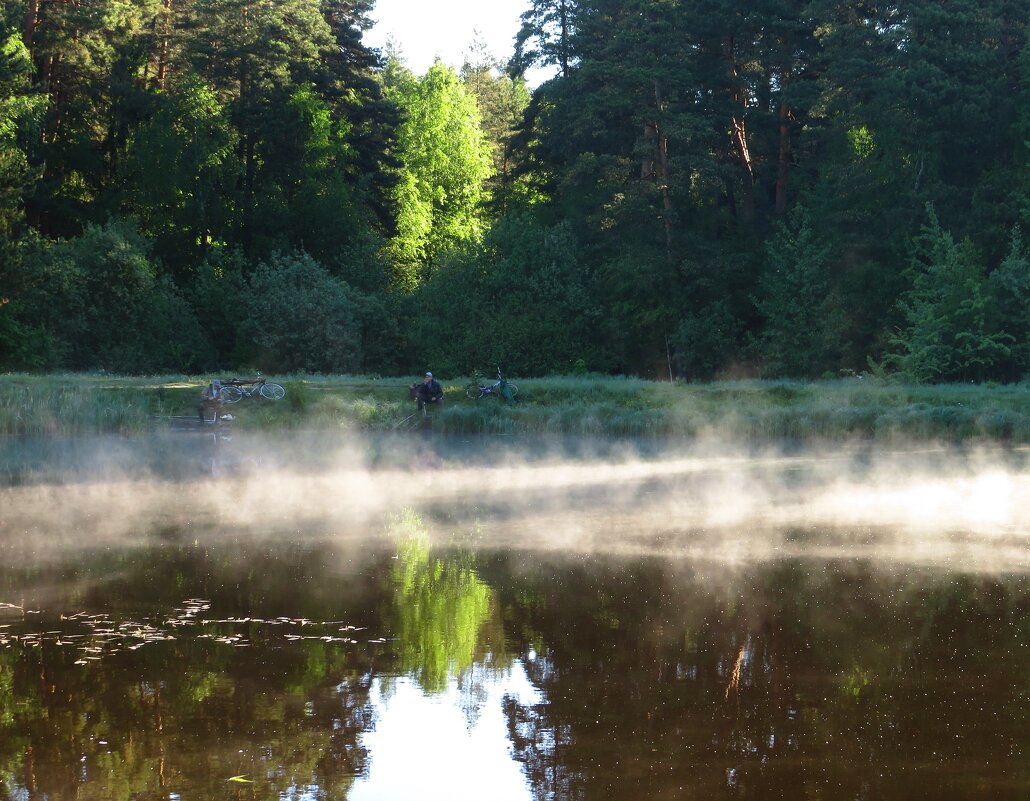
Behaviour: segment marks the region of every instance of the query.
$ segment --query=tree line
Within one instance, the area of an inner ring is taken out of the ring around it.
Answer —
[[[810,377],[883,371],[918,381],[1022,380],[1030,371],[1030,257],[1021,232],[1030,220],[1030,0],[863,2],[761,0],[745,5],[707,0],[532,0],[504,64],[474,44],[461,71],[438,63],[416,76],[392,47],[381,53],[364,46],[373,0],[9,0],[0,19],[0,369],[198,370],[247,365],[282,371],[400,373],[429,366],[445,376],[503,365],[511,374],[590,371],[701,379],[731,375]],[[523,76],[533,66],[550,66],[555,76],[531,91]]]

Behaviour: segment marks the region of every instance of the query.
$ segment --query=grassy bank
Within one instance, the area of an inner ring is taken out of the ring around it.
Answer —
[[[726,436],[743,442],[866,439],[878,441],[906,440],[1001,441],[1017,444],[1030,444],[1030,385],[992,386],[963,385],[913,386],[887,384],[866,378],[818,382],[758,381],[676,384],[607,377],[553,377],[519,381],[519,403],[511,406],[490,398],[471,402],[464,397],[462,378],[444,382],[447,406],[433,418],[434,431],[460,433],[560,433],[611,436],[664,437]],[[165,376],[143,378],[88,375],[0,376],[0,435],[58,435],[107,432],[134,433],[160,426],[164,416],[195,414],[198,393],[208,378]],[[416,379],[293,376],[276,378],[287,387],[286,399],[275,403],[251,398],[226,408],[236,416],[236,427],[260,429],[308,428],[382,431],[409,426],[402,422],[413,410],[405,387]]]

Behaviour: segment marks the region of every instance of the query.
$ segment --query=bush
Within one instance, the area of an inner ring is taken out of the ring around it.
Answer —
[[[742,324],[731,312],[726,301],[721,298],[706,305],[683,320],[670,341],[678,374],[690,379],[708,379],[738,358]]]
[[[279,372],[352,373],[360,370],[362,359],[358,303],[347,285],[333,278],[322,265],[304,252],[287,255],[276,254],[258,266],[251,277],[244,299],[245,316],[240,333],[258,347],[256,361],[262,369]]]
[[[48,368],[92,369],[101,368],[114,372],[135,373],[163,370],[189,372],[211,360],[211,349],[191,308],[168,279],[160,276],[149,255],[147,242],[126,222],[110,222],[104,226],[88,226],[79,238],[57,242],[35,241],[26,246],[21,261],[22,289],[18,304],[24,311],[17,324],[39,332],[41,347],[32,357],[36,366]]]
[[[411,327],[413,347],[423,364],[442,374],[469,374],[478,368],[491,376],[498,366],[512,375],[539,375],[551,372],[571,372],[578,359],[600,371],[612,365],[604,350],[604,316],[593,292],[590,277],[580,258],[579,247],[567,225],[544,227],[521,213],[498,221],[482,247],[453,259],[420,288],[414,297],[419,310]]]
[[[240,362],[237,358],[239,320],[247,284],[243,276],[246,263],[241,251],[212,250],[196,271],[189,292],[189,297],[201,325],[214,350],[215,365],[224,366]]]

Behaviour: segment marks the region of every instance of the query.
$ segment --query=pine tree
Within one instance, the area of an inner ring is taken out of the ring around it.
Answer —
[[[569,76],[574,62],[573,41],[576,32],[578,5],[577,0],[532,0],[529,9],[521,15],[522,25],[515,39],[515,51],[508,68],[514,76],[522,76],[529,67],[552,65],[559,67],[559,75],[564,78]]]
[[[520,196],[520,187],[514,186],[514,179],[519,170],[518,158],[513,148],[513,141],[530,101],[530,95],[524,79],[510,76],[502,71],[500,61],[490,56],[482,40],[477,40],[471,47],[461,70],[460,75],[467,92],[475,99],[480,115],[483,132],[491,154],[491,176],[485,187],[496,216],[502,215],[508,206],[510,196]]]
[[[1011,338],[1011,354],[1005,366],[1005,377],[1016,380],[1025,379],[1030,373],[1030,257],[1023,242],[1020,226],[1016,226],[1011,233],[1009,253],[989,277],[989,290],[999,314],[998,328]]]
[[[839,333],[836,329],[837,317],[832,297],[828,271],[830,247],[818,238],[811,224],[809,212],[802,206],[796,206],[787,225],[782,225],[766,245],[767,269],[761,283],[762,295],[756,302],[765,322],[759,341],[764,373],[770,376],[803,377],[818,376],[836,364],[839,350]]]
[[[45,106],[45,98],[31,91],[32,66],[28,50],[17,32],[0,27],[0,259],[4,253],[4,244],[21,231],[23,220],[22,203],[35,175],[29,160],[28,145],[38,132]]]
[[[896,365],[907,377],[920,382],[983,380],[997,364],[1010,357],[1012,337],[990,325],[996,315],[983,272],[972,245],[968,240],[956,244],[950,233],[942,228],[932,207],[928,207],[929,221],[917,239],[910,269],[913,287],[898,302],[906,324],[892,340],[896,349],[888,363]]]

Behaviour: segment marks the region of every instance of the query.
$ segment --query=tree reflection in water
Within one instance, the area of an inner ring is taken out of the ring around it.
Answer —
[[[263,561],[275,562],[275,553],[238,554],[186,547],[164,549],[155,561],[154,554],[123,555],[117,565],[104,556],[72,566],[41,567],[21,589],[58,585],[67,595],[49,602],[54,606],[36,619],[5,618],[6,647],[0,648],[0,798],[80,799],[84,791],[98,798],[167,799],[172,792],[199,799],[226,797],[226,779],[242,775],[251,780],[247,797],[272,799],[301,788],[316,789],[319,797],[345,797],[356,777],[365,772],[368,758],[358,736],[373,724],[368,698],[372,674],[369,656],[318,639],[286,641],[279,626],[249,618],[292,607],[290,586],[281,586],[283,575],[304,568],[293,563],[278,571],[260,569]],[[205,625],[169,614],[186,593],[197,597],[201,588],[211,591],[213,607],[228,615],[246,612],[248,622]],[[79,609],[126,609],[140,613],[126,620],[113,613],[92,631],[65,617]],[[118,632],[138,630],[155,609],[162,609],[163,639],[142,645]],[[83,643],[95,645],[96,660],[82,665]],[[7,591],[19,577],[0,573],[0,588]],[[215,640],[239,636],[246,648]],[[307,613],[322,605],[308,594]],[[28,630],[52,634],[36,638],[24,635]]]
[[[544,705],[506,704],[511,739],[540,799],[591,798],[1021,798],[1030,785],[1024,760],[1027,673],[1020,649],[1030,631],[1025,581],[1006,582],[942,574],[884,575],[866,565],[784,563],[715,576],[705,566],[598,562],[555,565],[520,582],[518,593],[532,602],[513,604],[501,593],[510,625],[528,643],[523,655],[529,677],[549,701]],[[512,568],[501,561],[483,577],[506,577]]]
[[[447,558],[432,556],[429,539],[421,530],[421,522],[415,515],[408,515],[399,524],[409,530],[399,544],[396,566],[393,571],[395,624],[393,628],[401,672],[413,676],[427,693],[442,692],[450,679],[465,676],[476,662],[490,661],[494,667],[504,667],[503,639],[496,636],[500,629],[497,619],[491,631],[487,624],[496,614],[492,590],[476,575],[474,555],[469,553],[450,554]],[[469,707],[473,711],[476,706],[473,702]]]
[[[1023,799],[1030,788],[1025,719],[1030,689],[1024,649],[1030,636],[1030,594],[1025,577],[992,578],[942,571],[892,570],[862,562],[782,561],[729,570],[702,563],[591,556],[557,560],[521,552],[432,551],[415,524],[397,549],[360,553],[326,544],[248,545],[218,549],[173,545],[30,566],[0,565],[0,601],[20,599],[43,615],[8,609],[0,613],[0,801],[86,798],[201,801],[237,796],[248,799],[381,797],[374,763],[415,766],[414,748],[445,755],[442,730],[428,712],[420,736],[391,740],[417,708],[443,711],[460,749],[451,760],[468,762],[476,738],[490,734],[492,766],[515,757],[537,799],[740,798]],[[120,633],[130,621],[175,637],[142,644]],[[184,598],[207,598],[209,622],[181,612]],[[105,615],[88,630],[81,618],[60,619],[82,610]],[[515,768],[505,773],[512,798],[525,789]],[[416,784],[438,781],[427,764],[409,777]],[[239,774],[255,783],[230,787],[226,780]]]

